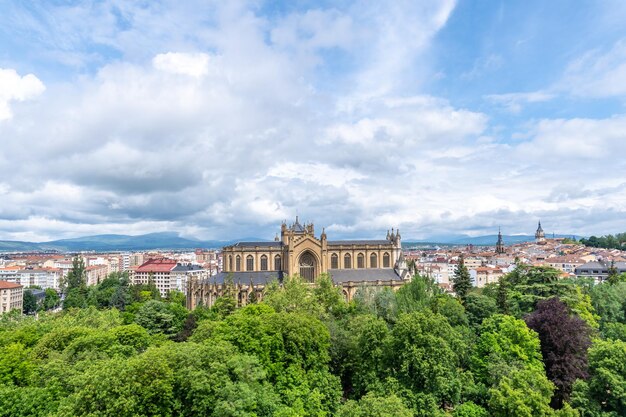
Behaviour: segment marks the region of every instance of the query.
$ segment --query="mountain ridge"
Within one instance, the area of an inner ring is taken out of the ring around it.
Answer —
[[[266,242],[271,240],[252,237],[248,237],[232,240],[200,240],[181,237],[178,233],[165,231],[138,235],[106,234],[85,236],[73,238],[60,239],[44,242],[35,242],[0,240],[0,252],[29,252],[48,251],[69,252],[92,251],[118,251],[163,250],[172,249],[177,250],[203,248],[208,249],[217,249],[241,241],[257,241]],[[402,245],[421,245],[425,244],[440,245],[464,245],[471,244],[481,246],[494,246],[497,240],[497,235],[488,235],[471,237],[466,235],[449,235],[447,236],[438,236],[427,239],[405,239]],[[529,235],[503,235],[504,245],[533,241],[535,236]],[[574,237],[578,239],[582,236],[558,234],[554,237]]]

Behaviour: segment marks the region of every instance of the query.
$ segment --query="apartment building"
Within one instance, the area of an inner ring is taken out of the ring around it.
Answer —
[[[0,281],[0,314],[8,312],[15,309],[19,310],[21,312],[23,308],[23,286],[19,284],[12,282],[4,281]]]

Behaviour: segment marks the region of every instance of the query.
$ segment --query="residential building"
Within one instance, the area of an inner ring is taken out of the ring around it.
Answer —
[[[594,278],[596,282],[600,282],[605,281],[608,277],[609,273],[609,269],[611,266],[611,262],[603,261],[594,261],[586,263],[575,268],[575,275],[578,277],[585,277]],[[616,268],[618,274],[626,273],[626,262],[616,262],[612,265]]]
[[[12,282],[4,281],[0,281],[0,313],[5,313],[15,309],[19,310],[21,312],[23,308],[23,286],[19,284]]]

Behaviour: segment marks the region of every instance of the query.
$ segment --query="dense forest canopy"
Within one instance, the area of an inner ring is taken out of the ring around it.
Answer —
[[[444,293],[429,279],[418,276],[398,290],[362,288],[353,301],[347,304],[327,276],[320,277],[317,287],[308,286],[296,277],[269,286],[263,300],[238,309],[233,298],[223,297],[211,308],[200,307],[190,312],[184,308],[184,294],[173,292],[164,300],[153,285],[132,286],[124,274],[113,274],[97,286],[86,287],[77,274],[67,284],[72,295],[64,311],[56,313],[41,312],[38,317],[10,314],[0,317],[0,416],[337,416],[532,417],[547,416],[616,417],[626,415],[626,282],[595,284],[587,279],[559,280],[554,269],[520,265],[497,284],[481,289],[468,289],[460,299]]]

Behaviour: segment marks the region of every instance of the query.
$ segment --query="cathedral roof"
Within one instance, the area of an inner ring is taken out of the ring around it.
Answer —
[[[387,268],[370,268],[366,269],[329,269],[328,271],[334,283],[342,283],[350,281],[357,282],[362,282],[366,281],[370,282],[379,280],[384,281],[395,280],[399,281],[401,279],[393,269]]]
[[[336,240],[332,241],[328,241],[328,245],[390,245],[390,242],[387,240]]]
[[[280,247],[283,243],[279,241],[259,241],[257,242],[238,242],[231,246],[236,247]]]

